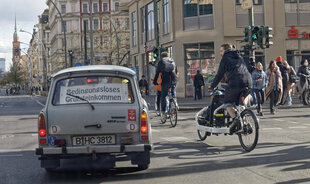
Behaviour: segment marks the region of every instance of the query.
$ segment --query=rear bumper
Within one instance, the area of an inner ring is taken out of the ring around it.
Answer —
[[[69,147],[59,147],[49,148],[51,147],[43,148],[36,148],[36,155],[68,155],[87,154],[92,154],[97,153],[95,154],[102,153],[122,153],[141,152],[150,151],[152,150],[152,146],[148,144],[147,145],[143,144],[138,144],[140,145],[119,145],[99,146],[89,146]]]

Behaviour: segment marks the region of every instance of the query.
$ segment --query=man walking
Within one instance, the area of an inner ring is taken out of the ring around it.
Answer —
[[[142,75],[142,78],[139,82],[139,86],[141,94],[143,97],[147,95],[148,95],[149,89],[148,83],[145,78],[145,75]]]
[[[195,75],[194,80],[195,94],[194,99],[195,101],[198,97],[198,100],[202,99],[202,93],[201,89],[203,85],[204,86],[205,85],[203,77],[200,73],[200,70],[197,70],[197,74]]]

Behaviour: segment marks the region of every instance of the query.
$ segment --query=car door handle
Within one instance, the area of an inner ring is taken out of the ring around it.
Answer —
[[[101,128],[103,126],[100,124],[94,124],[92,125],[85,125],[84,128],[94,127]]]

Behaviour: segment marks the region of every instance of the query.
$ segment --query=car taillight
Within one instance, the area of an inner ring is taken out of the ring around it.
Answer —
[[[141,126],[140,130],[142,134],[147,134],[148,132],[147,116],[146,112],[143,111],[141,114]]]
[[[45,137],[46,135],[46,128],[45,119],[43,114],[40,114],[39,117],[39,121],[38,119],[39,127],[38,125],[39,131],[39,136],[41,137]]]

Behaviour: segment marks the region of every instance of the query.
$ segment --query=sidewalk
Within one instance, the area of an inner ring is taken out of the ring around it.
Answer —
[[[204,97],[200,100],[196,100],[196,101],[191,97],[187,97],[189,98],[178,98],[177,101],[179,105],[179,111],[198,111],[204,107],[210,104],[211,99],[209,98],[211,97]],[[293,105],[291,106],[283,105],[276,107],[279,109],[288,109],[301,108],[305,108],[310,107],[310,106],[306,106],[301,103],[297,95],[296,95],[292,97],[293,103],[292,101]],[[146,99],[147,102],[150,110],[154,110],[155,108],[155,96],[147,96]],[[263,104],[263,109],[269,109],[269,100]]]

